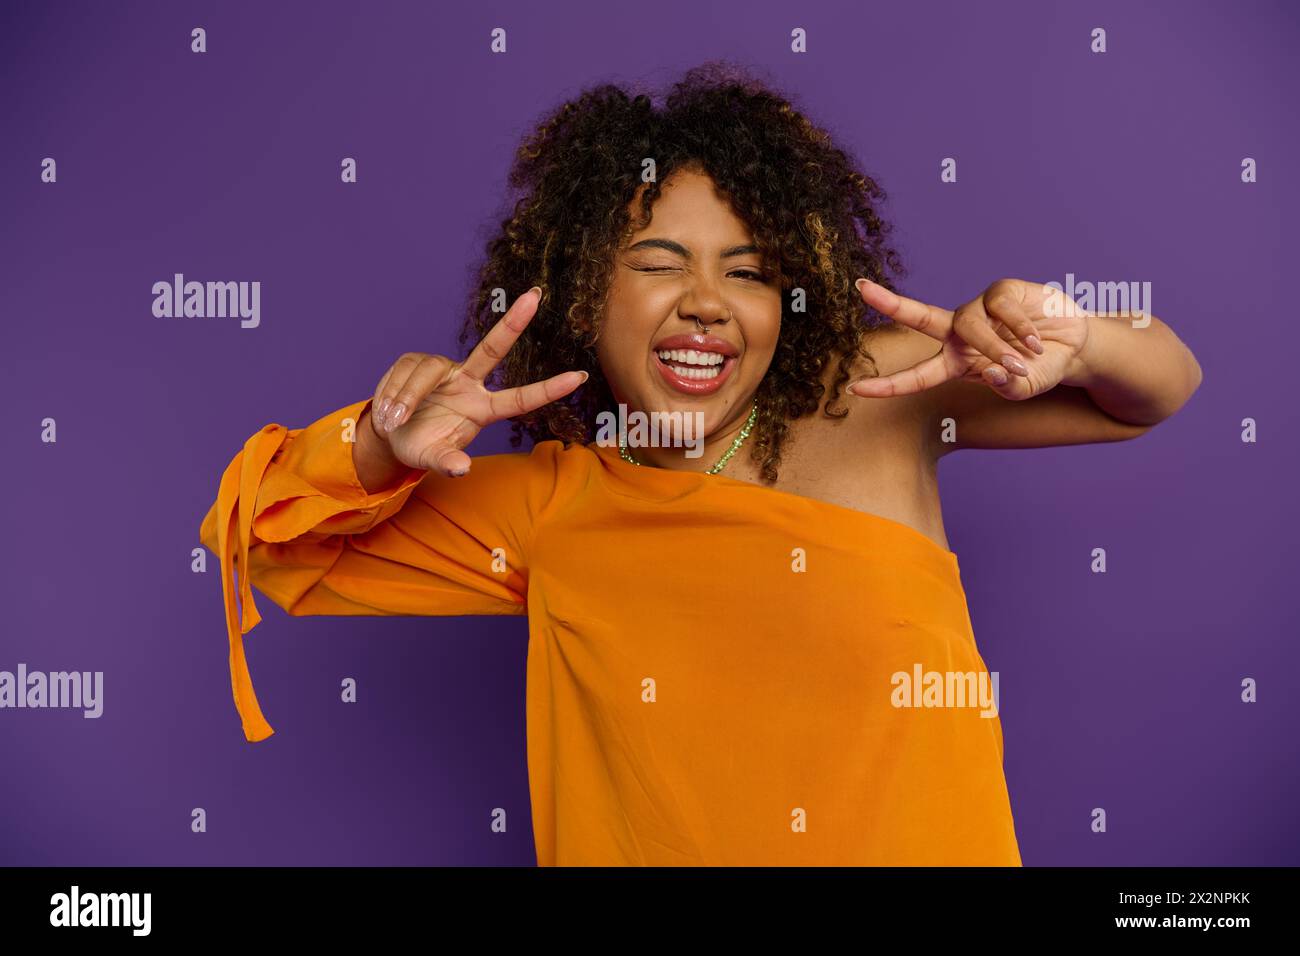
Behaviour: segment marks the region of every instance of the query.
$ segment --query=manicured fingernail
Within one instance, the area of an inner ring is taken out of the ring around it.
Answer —
[[[995,385],[1005,385],[1008,380],[1007,372],[1000,367],[995,365],[990,365],[984,370],[983,374],[985,378]]]
[[[1007,369],[1016,374],[1024,376],[1028,376],[1028,369],[1017,356],[1010,354],[1006,354],[1001,359],[1002,363]]]
[[[1040,340],[1036,335],[1030,334],[1025,340],[1026,345],[1033,351],[1038,354],[1043,354],[1044,349]]]
[[[391,403],[391,399],[385,398],[381,400],[381,401],[376,411],[375,419],[378,423],[382,424],[386,416]]]
[[[454,477],[459,477],[463,476],[468,473],[468,469],[462,468],[450,470],[450,475]]]
[[[401,422],[406,410],[404,403],[397,403],[392,408],[390,415],[386,418],[385,425],[386,430],[391,431],[398,426]]]
[[[589,378],[589,374],[585,371],[580,371],[581,379],[580,384],[585,383]]]
[[[536,293],[540,298],[542,291],[539,286],[535,286],[527,290],[531,293]]]
[[[866,280],[862,278],[860,278],[855,281],[855,287],[860,290],[864,288]]]

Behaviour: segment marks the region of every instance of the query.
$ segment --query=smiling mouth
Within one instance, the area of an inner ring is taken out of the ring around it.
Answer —
[[[704,396],[718,391],[731,376],[740,356],[740,347],[718,336],[702,333],[669,335],[651,344],[654,367],[666,385],[674,391],[685,395]]]
[[[706,396],[718,391],[730,377],[739,357],[720,352],[694,349],[659,349],[652,350],[654,365],[667,386],[678,393],[695,396]]]
[[[721,353],[688,349],[656,350],[657,358],[675,374],[683,378],[699,381],[709,381],[717,378],[721,374],[726,358]]]

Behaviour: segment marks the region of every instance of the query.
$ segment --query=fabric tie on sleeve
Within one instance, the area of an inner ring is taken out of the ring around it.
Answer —
[[[222,572],[223,592],[230,651],[230,667],[234,702],[240,716],[246,740],[257,743],[275,733],[264,717],[255,695],[244,652],[242,636],[260,622],[261,618],[254,602],[248,566],[248,557],[257,493],[264,472],[289,431],[282,425],[268,425],[249,439],[224,472],[219,487],[216,516],[219,554]],[[235,582],[236,569],[239,577],[239,603],[236,607]]]

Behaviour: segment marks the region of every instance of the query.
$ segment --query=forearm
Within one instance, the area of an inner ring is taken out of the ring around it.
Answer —
[[[1153,425],[1169,417],[1187,401],[1202,381],[1201,369],[1195,357],[1167,325],[1152,316],[1143,316],[1136,328],[1129,317],[1089,316],[1087,340],[1060,383],[1085,389],[1096,405],[1118,420],[1139,425]]]

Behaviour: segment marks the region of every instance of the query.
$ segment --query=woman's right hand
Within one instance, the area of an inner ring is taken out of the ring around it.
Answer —
[[[586,380],[587,372],[569,371],[537,383],[490,392],[484,382],[535,315],[540,299],[540,289],[535,287],[519,297],[461,364],[441,355],[408,352],[399,358],[380,380],[371,407],[372,433],[387,446],[387,452],[403,465],[455,477],[467,474],[472,459],[463,451],[483,427],[500,420],[523,414],[568,395]]]

